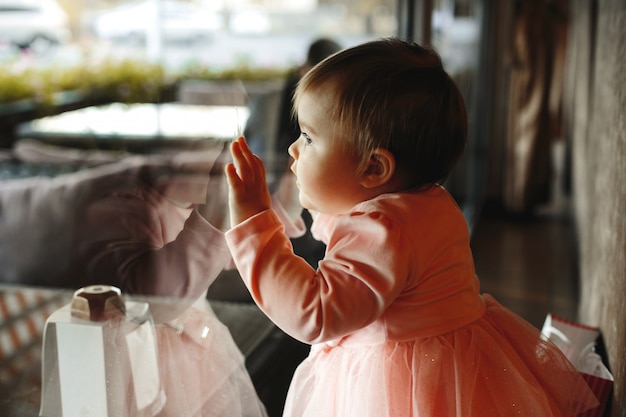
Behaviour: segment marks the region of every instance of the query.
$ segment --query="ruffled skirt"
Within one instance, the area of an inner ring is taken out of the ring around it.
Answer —
[[[485,295],[486,314],[478,320],[453,332],[407,342],[386,342],[372,345],[352,346],[319,344],[313,346],[310,355],[296,370],[288,395],[284,413],[285,417],[486,417],[518,416],[557,417],[574,416],[581,411],[597,406],[597,400],[585,382],[555,345],[541,338],[539,330],[499,304],[492,297]]]
[[[173,323],[155,325],[160,375],[166,399],[159,417],[263,417],[267,415],[264,406],[258,397],[245,366],[244,357],[236,345],[227,327],[221,323],[209,307],[205,312],[192,307]]]

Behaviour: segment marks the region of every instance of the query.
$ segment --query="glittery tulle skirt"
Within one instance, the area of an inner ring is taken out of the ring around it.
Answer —
[[[359,346],[351,346],[319,344],[312,347],[310,355],[296,370],[287,399],[284,417],[484,417],[518,416],[556,417],[575,416],[578,412],[597,406],[597,400],[584,381],[555,345],[542,339],[537,329],[486,295],[486,314],[478,320],[453,332],[408,342],[389,342]]]
[[[244,357],[236,345],[227,327],[219,321],[208,305],[205,312],[192,307],[174,322],[159,324],[155,326],[157,342],[160,374],[166,398],[165,404],[158,417],[263,417],[267,415],[264,406],[258,397],[245,366]]]

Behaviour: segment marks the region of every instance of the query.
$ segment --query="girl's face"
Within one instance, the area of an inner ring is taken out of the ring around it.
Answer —
[[[361,175],[358,168],[358,162],[354,156],[343,147],[338,145],[342,138],[335,136],[342,134],[335,131],[324,96],[313,92],[305,92],[298,101],[297,111],[301,132],[299,137],[289,148],[289,153],[294,159],[291,169],[296,176],[299,189],[299,200],[303,207],[314,211],[332,214],[343,214],[349,210],[355,205],[367,199],[366,190],[361,184]]]

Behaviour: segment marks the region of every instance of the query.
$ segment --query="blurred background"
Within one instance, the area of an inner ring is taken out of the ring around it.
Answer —
[[[17,201],[10,191],[18,180],[37,178],[60,178],[138,154],[175,156],[247,131],[259,137],[259,150],[269,160],[274,159],[281,91],[288,76],[305,61],[309,44],[320,37],[333,39],[343,48],[380,37],[399,36],[434,46],[464,95],[468,109],[469,141],[466,152],[446,184],[466,215],[482,288],[539,328],[548,312],[601,328],[615,382],[612,399],[606,415],[626,417],[626,310],[622,299],[626,291],[626,197],[625,76],[626,5],[620,0],[205,0],[0,0],[0,234],[0,281],[12,286],[63,287],[53,274],[50,234],[23,228],[10,213],[34,201]],[[269,408],[277,414],[292,370],[302,356],[302,347],[279,333],[263,333],[265,338],[246,345],[249,369]],[[218,281],[210,297],[219,301],[249,303],[248,298]],[[238,343],[250,342],[237,314],[223,316]],[[0,368],[11,365],[21,349],[4,347],[0,352]],[[267,370],[271,361],[293,352],[292,363],[273,374]],[[0,317],[0,332],[18,320],[5,311]],[[15,228],[38,243],[19,246]],[[68,199],[67,205],[77,210],[79,203]]]
[[[479,94],[485,99],[487,78],[480,68],[484,67],[488,41],[485,37],[485,21],[492,12],[484,8],[481,1],[465,0],[461,1],[441,0],[433,2],[348,0],[222,0],[86,0],[1,0],[0,5],[0,53],[1,73],[0,104],[18,102],[34,111],[28,114],[7,107],[0,109],[8,117],[0,121],[1,143],[10,148],[28,130],[32,138],[34,128],[17,125],[46,115],[89,105],[112,102],[180,102],[198,104],[253,105],[262,94],[266,98],[281,89],[283,80],[291,70],[304,63],[309,45],[317,38],[330,38],[344,48],[375,38],[398,35],[412,37],[418,32],[423,40],[435,46],[465,95],[471,119],[472,133],[471,148],[456,177],[449,185],[463,202],[469,219],[474,218],[484,172],[478,160],[483,157],[487,136],[479,133],[487,127],[488,119],[476,117],[484,103],[476,101]],[[265,125],[270,136],[272,112]]]

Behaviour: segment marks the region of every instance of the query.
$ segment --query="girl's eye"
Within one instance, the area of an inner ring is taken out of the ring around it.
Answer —
[[[306,144],[309,145],[312,143],[312,139],[304,132],[301,133],[301,134],[304,139]]]

